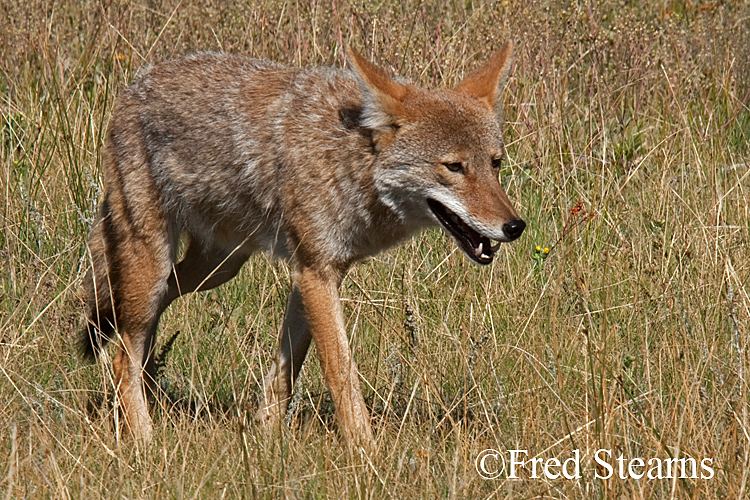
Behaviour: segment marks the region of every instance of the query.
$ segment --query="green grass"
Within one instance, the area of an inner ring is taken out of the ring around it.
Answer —
[[[748,403],[750,308],[750,203],[750,6],[743,2],[602,2],[591,4],[516,1],[294,2],[270,0],[232,5],[210,0],[199,2],[11,2],[0,6],[0,429],[0,495],[7,498],[743,498],[750,487],[750,419]],[[216,291],[180,299],[163,317],[159,338],[162,343],[178,332],[159,381],[172,398],[154,407],[156,440],[149,450],[140,450],[115,435],[112,375],[108,364],[85,365],[76,355],[74,335],[84,322],[80,285],[88,265],[84,242],[101,193],[100,150],[115,98],[142,67],[193,50],[226,50],[297,65],[344,64],[343,44],[351,43],[388,70],[428,86],[451,85],[509,37],[518,44],[504,99],[508,157],[501,179],[529,227],[519,242],[505,246],[491,268],[476,268],[435,229],[352,269],[341,288],[347,324],[379,448],[369,457],[349,455],[336,433],[333,409],[314,353],[309,357],[285,426],[269,434],[254,426],[252,415],[281,321],[290,281],[287,265],[255,256],[235,280]],[[529,456],[566,458],[581,449],[582,479],[481,479],[474,460],[484,448],[529,450]],[[712,458],[713,479],[596,479],[593,453],[601,447],[630,458]]]

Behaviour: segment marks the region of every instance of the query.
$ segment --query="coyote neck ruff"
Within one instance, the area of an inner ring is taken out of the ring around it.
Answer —
[[[142,444],[151,439],[153,429],[143,388],[153,390],[155,335],[160,314],[179,296],[216,287],[232,278],[251,254],[259,249],[291,261],[294,283],[279,339],[279,350],[265,380],[258,418],[272,424],[284,411],[311,340],[315,340],[343,434],[350,442],[370,446],[374,440],[346,335],[337,289],[351,263],[375,254],[426,227],[439,225],[475,263],[490,264],[499,244],[519,237],[525,228],[500,185],[497,174],[503,154],[498,94],[509,65],[511,47],[508,43],[454,89],[428,90],[395,80],[350,49],[351,70],[289,68],[264,61],[213,53],[195,55],[147,68],[118,100],[105,146],[105,196],[89,240],[93,266],[86,284],[90,319],[81,337],[86,354],[93,355],[112,337],[120,344],[114,362],[115,382],[126,429]],[[176,263],[180,235],[189,241],[184,257]]]

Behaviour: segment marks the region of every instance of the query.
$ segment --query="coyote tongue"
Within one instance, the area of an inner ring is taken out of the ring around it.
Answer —
[[[428,199],[428,205],[444,228],[459,244],[463,251],[473,260],[479,264],[484,265],[491,263],[498,245],[493,246],[490,239],[480,234],[459,218],[456,214],[440,203],[432,199]]]

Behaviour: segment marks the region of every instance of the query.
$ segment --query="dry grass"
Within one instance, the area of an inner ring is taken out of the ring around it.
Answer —
[[[750,417],[748,413],[750,270],[746,253],[750,242],[750,8],[743,2],[664,1],[649,7],[637,2],[568,3],[507,1],[301,2],[270,0],[228,6],[218,2],[13,1],[0,4],[0,192],[0,494],[7,498],[382,498],[747,498],[750,485]],[[73,338],[83,319],[79,288],[87,263],[84,241],[101,188],[99,152],[114,98],[144,65],[194,50],[227,50],[295,64],[343,64],[342,44],[351,43],[394,72],[427,85],[450,85],[507,37],[520,42],[505,96],[509,160],[502,179],[530,227],[519,242],[506,246],[490,269],[475,268],[436,230],[352,269],[343,286],[348,326],[380,447],[371,457],[350,457],[340,443],[315,356],[311,356],[286,426],[270,436],[255,428],[250,418],[272,350],[289,286],[288,268],[259,256],[251,261],[238,279],[219,290],[179,300],[163,318],[161,342],[180,331],[162,372],[162,386],[173,399],[160,401],[154,412],[157,437],[153,447],[140,453],[114,435],[111,374],[107,365],[84,365],[75,354]],[[566,458],[581,449],[582,479],[482,479],[475,469],[476,454],[485,448],[529,450],[530,456]],[[601,447],[628,457],[712,458],[713,479],[595,479],[592,453]]]

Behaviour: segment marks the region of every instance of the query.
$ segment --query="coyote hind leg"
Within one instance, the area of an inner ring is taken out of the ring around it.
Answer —
[[[193,238],[189,244],[183,258],[175,267],[169,277],[168,290],[163,299],[161,307],[165,309],[178,297],[197,291],[206,291],[218,287],[235,277],[254,249],[249,242],[240,245],[231,251],[210,247],[205,247]]]
[[[110,184],[106,205],[109,213],[103,213],[101,221],[103,234],[106,241],[106,259],[115,310],[115,322],[117,329],[118,350],[113,361],[114,378],[120,414],[123,418],[125,431],[141,443],[148,443],[154,434],[145,393],[145,385],[153,387],[153,373],[145,373],[149,367],[153,369],[153,353],[157,326],[162,311],[160,306],[167,291],[175,245],[166,217],[160,208],[157,191],[154,186],[144,183],[142,177],[131,179],[126,192],[119,176]]]

